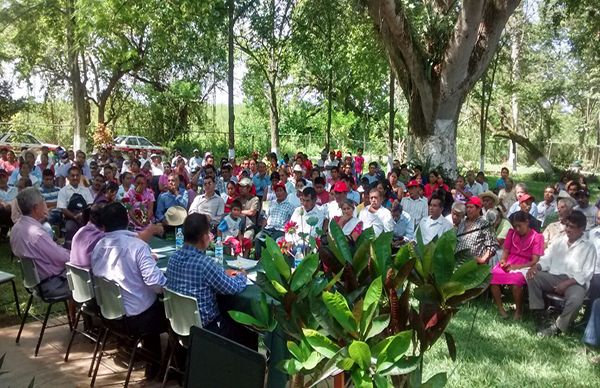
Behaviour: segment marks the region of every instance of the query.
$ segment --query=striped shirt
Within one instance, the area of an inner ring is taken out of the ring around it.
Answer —
[[[410,197],[405,197],[401,199],[401,204],[403,211],[405,211],[411,216],[413,223],[414,228],[416,229],[422,219],[428,216],[428,204],[426,199],[422,197],[417,199],[413,199]]]

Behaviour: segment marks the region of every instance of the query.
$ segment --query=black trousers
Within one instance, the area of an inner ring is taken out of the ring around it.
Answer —
[[[132,335],[138,335],[142,337],[142,344],[145,349],[158,359],[162,358],[160,334],[167,331],[168,323],[165,314],[163,304],[157,299],[152,306],[139,315],[126,317],[124,321],[127,327],[128,332]]]

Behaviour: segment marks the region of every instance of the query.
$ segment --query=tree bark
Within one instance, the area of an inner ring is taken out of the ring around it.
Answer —
[[[440,46],[442,51],[431,52],[433,48],[423,46],[420,39],[414,36],[411,15],[405,11],[404,3],[393,0],[367,0],[368,10],[375,25],[381,41],[386,50],[396,77],[399,81],[409,106],[409,129],[416,136],[415,147],[421,151],[421,156],[433,166],[439,166],[449,177],[455,177],[457,173],[456,131],[460,109],[468,93],[485,72],[496,50],[504,26],[520,0],[463,0],[458,9],[455,24],[445,45]]]
[[[536,160],[536,161],[544,171],[545,175],[551,175],[558,171],[559,171],[547,158],[540,149],[527,138],[513,131],[506,129],[501,129],[503,130],[496,131],[494,135],[496,137],[504,138],[508,139],[512,142],[518,144],[526,150],[530,156]]]
[[[229,158],[235,157],[235,130],[234,123],[235,125],[234,102],[234,21],[235,23],[234,14],[235,3],[234,0],[227,0],[228,14],[228,72],[227,76],[228,98],[228,138]]]
[[[389,93],[389,112],[388,135],[388,147],[387,168],[387,172],[391,171],[393,163],[394,145],[395,114],[395,78],[394,73],[390,68]]]
[[[86,104],[86,96],[87,94],[85,85],[81,82],[81,73],[79,65],[79,52],[75,42],[75,34],[77,23],[75,15],[75,4],[74,0],[69,0],[66,7],[67,27],[66,36],[68,53],[69,69],[69,81],[71,88],[74,120],[73,145],[73,150],[86,150],[86,130],[89,123],[89,115],[85,108],[89,109],[89,105]]]
[[[275,84],[270,84],[269,91],[270,122],[271,142],[271,152],[275,152],[279,156],[279,148],[280,144],[279,139],[279,115],[277,97],[277,93]]]

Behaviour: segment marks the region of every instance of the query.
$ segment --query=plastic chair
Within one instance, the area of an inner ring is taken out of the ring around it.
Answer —
[[[192,326],[202,327],[201,319],[197,302],[195,298],[178,293],[165,287],[163,300],[165,311],[165,315],[169,320],[171,328],[175,335],[170,337],[170,350],[166,369],[163,381],[163,388],[168,380],[168,374],[171,369],[183,374],[183,371],[172,366],[172,360],[176,350],[177,345],[188,348],[181,337],[188,337]]]
[[[95,345],[93,356],[88,372],[88,376],[91,376],[99,346],[100,340],[99,336],[95,337],[84,331],[78,331],[77,329],[82,313],[94,318],[98,317],[98,312],[94,304],[94,292],[90,269],[83,268],[67,263],[67,278],[72,294],[74,301],[80,304],[65,355],[64,361],[67,362],[75,335],[79,333],[93,341]]]
[[[127,328],[127,324],[124,320],[126,314],[122,298],[121,287],[115,282],[102,277],[93,276],[94,292],[96,297],[96,301],[100,309],[102,321],[105,327],[104,333],[101,340],[101,347],[97,359],[91,382],[91,387],[94,386],[98,371],[109,334],[113,334],[123,339],[128,341],[132,344],[127,373],[124,386],[127,387],[130,379],[136,354],[143,352],[137,348],[142,339],[142,335],[132,335]],[[157,356],[146,354],[146,358],[151,359]]]
[[[16,343],[19,343],[22,331],[28,316],[29,310],[35,296],[48,305],[36,347],[34,355],[38,355],[39,350],[51,311],[53,305],[57,303],[64,302],[69,326],[72,330],[72,326],[68,312],[68,305],[66,301],[70,299],[70,295],[64,295],[56,297],[46,297],[40,285],[41,283],[35,262],[35,259],[25,257],[21,257],[19,260],[22,272],[24,286],[30,294],[24,315],[23,314],[21,325],[16,339]]]
[[[12,285],[13,292],[15,303],[16,308],[18,316],[21,317],[21,315],[18,297],[16,286],[14,279],[15,279],[15,275],[11,273],[0,271],[0,284],[2,284],[10,282]]]
[[[265,380],[266,360],[263,355],[242,345],[202,328],[194,326],[191,330],[184,387],[221,388],[263,388]]]

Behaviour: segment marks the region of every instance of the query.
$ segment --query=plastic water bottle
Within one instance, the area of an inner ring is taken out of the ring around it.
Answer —
[[[294,258],[294,268],[297,268],[300,263],[304,258],[304,255],[301,247],[298,247],[297,246],[296,251]]]
[[[216,262],[222,265],[224,256],[223,249],[223,245],[222,238],[218,236],[215,245],[215,262]]]
[[[184,242],[184,238],[182,230],[182,228],[180,227],[176,229],[175,242],[175,246],[176,250],[178,250],[182,248]]]

